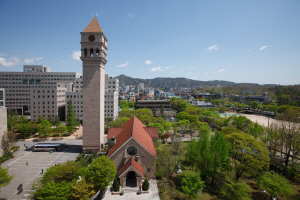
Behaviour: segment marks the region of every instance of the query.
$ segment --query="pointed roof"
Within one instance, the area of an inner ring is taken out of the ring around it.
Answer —
[[[144,128],[146,127],[137,117],[133,116],[133,117],[121,127],[123,128],[121,131],[116,137],[116,144],[110,148],[109,152],[108,153],[108,157],[109,157],[115,153],[119,148],[131,138],[133,138],[139,143],[151,154],[155,157],[157,158],[157,156],[155,148],[152,139],[149,134],[148,134]]]
[[[107,138],[108,140],[112,138],[113,137],[117,137],[117,135],[124,129],[121,127],[111,127],[110,129],[109,127]],[[144,127],[144,130],[149,134],[151,138],[159,138],[158,132],[158,128],[156,127]]]
[[[131,167],[132,167],[143,176],[144,176],[144,172],[143,168],[140,164],[135,161],[133,157],[131,157],[121,168],[120,170],[119,177]]]
[[[96,17],[93,18],[93,19],[89,24],[84,30],[83,32],[103,32],[100,26]]]

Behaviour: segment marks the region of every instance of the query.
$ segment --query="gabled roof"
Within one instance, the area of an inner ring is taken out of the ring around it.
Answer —
[[[96,17],[93,18],[93,19],[89,24],[84,30],[83,32],[103,32],[100,26]]]
[[[108,140],[112,138],[114,136],[115,137],[124,129],[121,127],[111,127],[110,129],[109,127],[107,138]]]
[[[143,176],[144,176],[144,171],[142,166],[135,161],[133,157],[132,157],[121,167],[119,176],[121,176],[128,168],[132,167]]]
[[[113,137],[117,137],[117,135],[124,129],[121,127],[111,127],[113,128],[109,128],[109,129],[107,137],[108,140],[112,138]],[[144,130],[148,133],[151,138],[159,138],[158,132],[158,128],[156,127],[144,127]]]
[[[108,157],[109,157],[113,154],[125,143],[130,139],[133,138],[139,143],[151,154],[155,157],[157,158],[157,156],[155,148],[152,139],[148,133],[146,132],[144,128],[146,127],[137,117],[133,116],[133,117],[121,127],[123,128],[121,131],[116,137],[116,144],[110,148],[109,152],[108,153]]]
[[[148,133],[151,138],[159,138],[158,132],[158,128],[156,127],[144,127],[144,130]]]

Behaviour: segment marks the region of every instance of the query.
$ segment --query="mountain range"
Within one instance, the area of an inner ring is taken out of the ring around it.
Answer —
[[[137,85],[140,83],[144,83],[145,88],[146,87],[150,87],[159,88],[170,87],[181,88],[179,87],[186,88],[193,88],[211,86],[228,86],[232,87],[237,86],[253,86],[251,87],[260,86],[261,85],[254,83],[236,83],[228,81],[221,80],[203,81],[194,80],[181,77],[175,78],[169,78],[159,77],[151,79],[147,79],[133,78],[123,74],[115,77],[119,79],[119,82],[120,86],[123,82],[126,85]]]

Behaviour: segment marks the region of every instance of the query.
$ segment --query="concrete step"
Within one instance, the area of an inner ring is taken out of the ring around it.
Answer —
[[[125,192],[123,193],[135,193],[140,189],[137,187],[131,188],[127,187],[125,188],[123,188],[120,190]]]

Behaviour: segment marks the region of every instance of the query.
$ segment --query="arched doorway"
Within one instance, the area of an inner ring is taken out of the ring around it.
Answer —
[[[133,171],[129,171],[127,174],[126,183],[126,187],[137,187],[136,180],[136,173]]]

